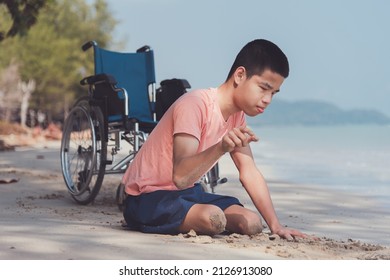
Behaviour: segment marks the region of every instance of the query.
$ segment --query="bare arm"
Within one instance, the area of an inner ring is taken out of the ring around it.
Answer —
[[[240,127],[232,130],[227,133],[220,142],[200,153],[197,153],[199,142],[197,138],[191,135],[182,133],[174,135],[173,146],[173,181],[178,188],[182,189],[192,185],[215,164],[215,163],[225,152],[230,152],[237,147],[242,147],[248,145],[249,142],[253,141],[257,141],[257,139],[249,128],[245,127]]]
[[[224,154],[221,144],[219,143],[200,153],[197,153],[199,142],[197,138],[188,134],[177,134],[174,136],[173,151],[173,181],[179,189],[183,189],[192,185],[211,168],[214,163]]]
[[[259,211],[270,228],[272,232],[276,231],[281,227],[279,221],[275,212],[267,184],[263,176],[260,172],[255,165],[251,151],[249,147],[237,149],[230,154],[236,166],[239,171],[239,176],[240,181],[250,197],[258,211]]]
[[[229,150],[233,160],[239,172],[240,180],[254,204],[268,225],[272,233],[278,234],[280,236],[287,239],[293,239],[293,237],[306,237],[306,235],[296,230],[283,227],[280,223],[275,211],[269,191],[268,186],[263,176],[256,166],[253,157],[249,144],[252,141],[258,141],[257,136],[247,127],[229,133],[230,137],[226,142],[231,144]]]
[[[249,195],[255,206],[262,216],[272,232],[282,237],[290,240],[294,237],[306,237],[306,235],[297,230],[286,228],[281,225],[275,211],[267,184],[263,176],[256,166],[253,157],[250,147],[246,146],[247,147],[238,148],[231,152],[232,158],[240,174],[240,180]]]

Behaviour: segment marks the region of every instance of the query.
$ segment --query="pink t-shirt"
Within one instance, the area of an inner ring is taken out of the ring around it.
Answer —
[[[219,142],[226,133],[235,127],[246,126],[245,116],[243,112],[239,112],[233,115],[225,122],[219,107],[217,100],[217,88],[209,88],[211,89],[197,90],[185,94],[172,105],[154,129],[126,171],[122,180],[125,185],[126,192],[131,195],[138,195],[143,193],[147,193],[159,190],[179,190],[172,181],[173,163],[173,138],[176,133],[185,133],[196,137],[199,141],[199,145],[198,152],[201,152]]]

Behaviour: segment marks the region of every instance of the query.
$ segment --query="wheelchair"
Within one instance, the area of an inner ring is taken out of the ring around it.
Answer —
[[[103,183],[104,176],[108,174],[123,174],[159,120],[172,103],[190,87],[189,83],[183,79],[175,79],[165,80],[160,83],[160,87],[156,90],[153,50],[148,46],[144,46],[133,53],[125,53],[115,52],[101,48],[95,41],[89,41],[82,46],[83,52],[93,47],[94,59],[94,75],[83,78],[79,83],[89,87],[88,95],[82,97],[77,100],[66,118],[64,124],[60,152],[62,174],[69,193],[78,204],[85,205],[93,202],[98,194]],[[218,184],[226,182],[226,178],[219,179],[219,168],[217,163],[210,171],[201,178],[200,182],[205,190],[215,192],[215,188]],[[120,209],[125,196],[123,185],[119,184],[116,193],[116,199]],[[126,145],[129,151],[122,151]]]

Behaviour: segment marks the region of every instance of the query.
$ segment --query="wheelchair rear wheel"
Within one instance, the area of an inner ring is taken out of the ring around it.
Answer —
[[[106,138],[104,135],[104,122],[103,115],[100,108],[96,106],[89,106],[85,99],[81,99],[82,102],[78,102],[71,111],[64,124],[63,135],[61,146],[61,166],[64,179],[70,193],[75,201],[83,205],[91,203],[96,197],[101,187],[104,178],[107,152],[107,147]]]

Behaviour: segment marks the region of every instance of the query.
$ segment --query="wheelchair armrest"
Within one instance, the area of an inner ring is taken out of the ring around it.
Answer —
[[[111,75],[102,73],[103,74],[99,74],[87,77],[81,80],[80,83],[82,85],[91,85],[104,82],[108,83],[112,85],[116,85],[117,83],[116,79]]]

